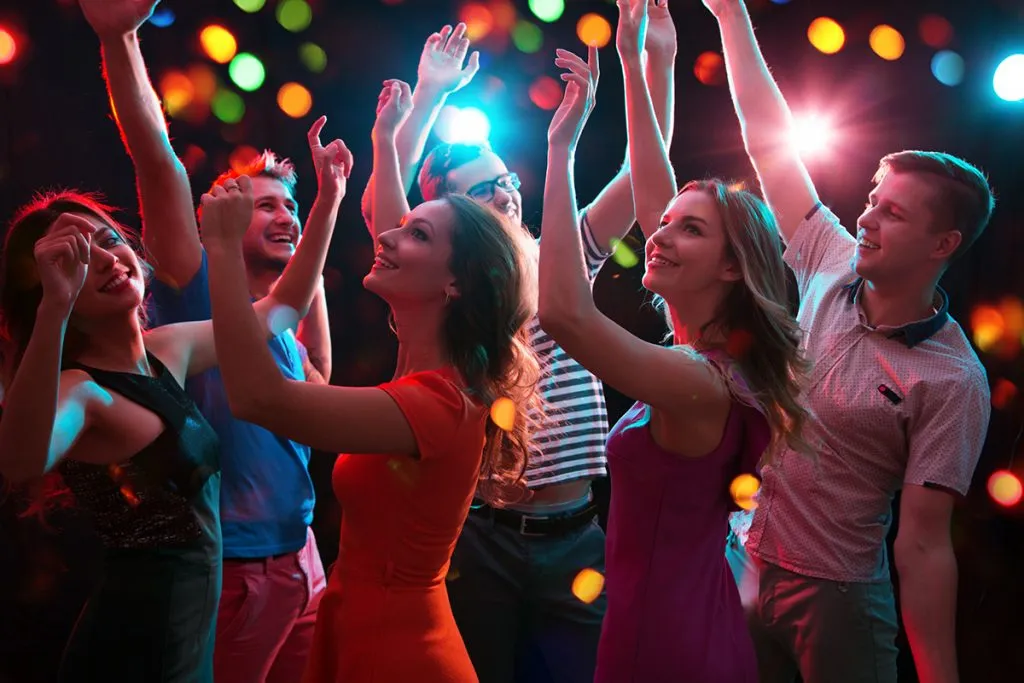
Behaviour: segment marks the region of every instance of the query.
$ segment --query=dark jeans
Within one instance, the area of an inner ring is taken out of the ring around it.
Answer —
[[[91,683],[95,681],[154,683],[213,683],[214,627],[220,590],[221,568],[181,557],[141,551],[123,551],[110,555],[105,561],[103,578],[85,605],[65,650],[59,676],[61,683]]]
[[[734,535],[730,535],[726,555],[740,586],[756,584],[756,595],[751,595],[748,607],[748,620],[757,655],[761,683],[794,683],[798,671],[805,683],[897,683],[897,651],[895,643],[898,627],[894,593],[890,582],[878,583],[839,582],[804,576],[748,556]],[[754,571],[758,576],[752,581],[742,579]]]
[[[604,573],[604,534],[596,519],[578,529],[556,536],[523,536],[518,531],[471,513],[454,551],[447,584],[452,610],[481,683],[592,683],[605,603],[604,593],[588,605],[572,593],[573,580],[582,569],[591,568]]]

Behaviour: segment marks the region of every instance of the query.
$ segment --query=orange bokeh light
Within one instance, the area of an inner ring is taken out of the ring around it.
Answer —
[[[808,39],[815,48],[826,54],[834,54],[840,51],[845,43],[845,32],[839,23],[829,17],[819,17],[812,22],[808,29]]]
[[[246,166],[254,160],[260,154],[254,147],[247,145],[240,145],[231,152],[229,159],[229,164],[232,170],[238,173],[244,170]]]
[[[203,28],[200,33],[200,43],[205,53],[214,61],[221,64],[228,63],[235,55],[237,51],[237,42],[232,33],[222,26],[216,24],[212,24]]]
[[[694,67],[694,73],[696,77],[702,84],[710,86],[721,85],[726,82],[726,76],[724,66],[724,61],[722,55],[717,52],[711,51],[707,51],[700,54],[697,58]]]
[[[580,40],[586,45],[601,48],[606,47],[612,36],[612,28],[610,23],[601,15],[594,13],[589,13],[582,16],[577,24],[577,34]]]
[[[11,63],[17,55],[18,49],[17,41],[13,33],[4,28],[0,28],[0,65],[5,65]]]
[[[989,494],[995,502],[1006,507],[1011,507],[1017,504],[1024,495],[1024,489],[1019,478],[1013,473],[1007,470],[1000,470],[993,473],[988,480],[987,487]]]
[[[476,3],[470,3],[463,6],[460,12],[460,19],[466,26],[465,37],[472,41],[478,40],[490,33],[494,26],[494,17],[490,9],[482,4]]]

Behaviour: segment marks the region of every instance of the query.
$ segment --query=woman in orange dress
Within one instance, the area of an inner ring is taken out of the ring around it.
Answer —
[[[245,215],[211,234],[203,227],[210,267],[214,328],[228,400],[235,415],[319,450],[342,453],[335,466],[332,485],[344,508],[339,556],[320,605],[305,681],[320,683],[461,683],[478,681],[449,607],[445,581],[451,554],[477,488],[494,500],[517,485],[525,467],[528,444],[525,404],[535,403],[538,368],[521,328],[535,311],[536,292],[525,284],[535,280],[529,235],[492,211],[464,197],[454,196],[416,206],[396,228],[376,230],[376,258],[363,285],[389,303],[400,348],[394,380],[377,387],[322,386],[286,380],[272,362],[252,315],[236,310],[242,302],[249,311],[240,238],[249,222]],[[376,173],[397,173],[397,157],[380,153],[408,107],[407,92],[384,92],[375,135]],[[488,405],[504,396],[523,407],[506,432],[488,420]],[[230,194],[240,207],[252,205],[243,188]]]

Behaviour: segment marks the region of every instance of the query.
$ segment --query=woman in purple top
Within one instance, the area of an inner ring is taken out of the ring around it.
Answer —
[[[563,51],[555,63],[568,70],[566,95],[551,124],[541,241],[539,311],[542,328],[597,377],[638,401],[614,428],[607,444],[613,486],[607,542],[607,608],[598,655],[597,683],[736,683],[757,681],[757,669],[737,590],[724,558],[732,480],[741,473],[750,472],[782,442],[801,448],[800,430],[806,415],[797,402],[799,376],[804,369],[799,350],[799,327],[786,308],[786,281],[777,226],[765,204],[749,191],[714,180],[689,182],[678,194],[663,139],[656,124],[641,61],[646,0],[621,0],[617,44],[624,70],[630,162],[638,221],[647,236],[644,286],[655,294],[672,332],[672,346],[653,345],[634,336],[596,310],[583,262],[583,253],[575,226],[576,203],[572,176],[574,149],[591,106],[597,79],[596,51],[588,64]],[[659,3],[649,11],[668,11]]]

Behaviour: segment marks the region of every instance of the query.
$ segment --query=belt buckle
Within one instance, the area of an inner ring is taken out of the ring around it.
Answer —
[[[531,520],[543,521],[548,518],[542,517],[530,516],[523,514],[520,519],[519,532],[522,536],[535,537],[545,536],[547,534],[534,532],[528,532],[526,529],[527,522]]]

